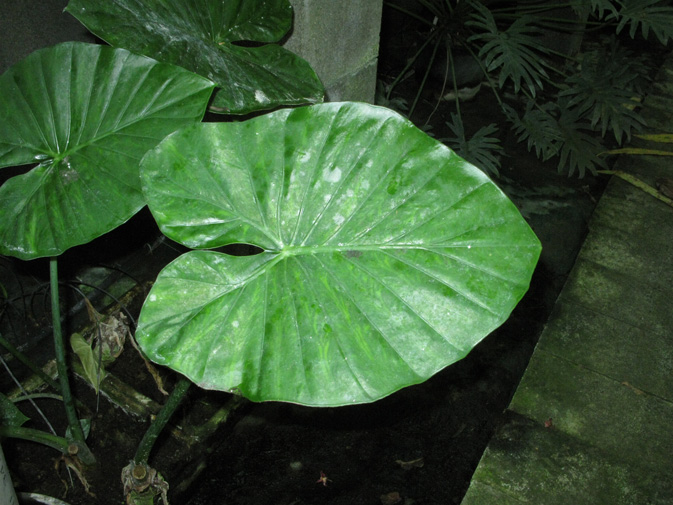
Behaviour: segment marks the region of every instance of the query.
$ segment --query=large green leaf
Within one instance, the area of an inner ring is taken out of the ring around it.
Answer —
[[[143,350],[153,360],[181,372],[202,387],[236,391],[253,400],[280,400],[312,405],[338,405],[373,401],[408,385],[418,383],[466,355],[474,345],[505,320],[526,290],[540,251],[540,243],[510,201],[485,174],[390,110],[365,104],[333,103],[289,110],[282,110],[241,123],[201,124],[175,132],[142,159],[141,175],[149,206],[164,234],[191,247],[215,247],[243,241],[263,248],[259,255],[237,257],[214,251],[191,251],[162,270],[142,309],[136,336]]]
[[[85,243],[111,230],[127,220],[145,204],[138,173],[139,162],[144,154],[170,132],[201,119],[214,86],[212,82],[185,70],[118,49],[82,43],[66,43],[35,52],[0,76],[0,166],[39,164],[27,173],[13,177],[0,187],[0,252],[24,259],[56,255],[73,246]]]
[[[150,56],[158,60],[179,65],[215,81],[220,88],[215,95],[212,111],[239,114],[286,105],[294,105],[323,101],[324,88],[307,62],[274,43],[280,41],[292,26],[292,9],[289,0],[179,0],[168,2],[163,0],[71,0],[66,9],[92,32],[112,45]]]

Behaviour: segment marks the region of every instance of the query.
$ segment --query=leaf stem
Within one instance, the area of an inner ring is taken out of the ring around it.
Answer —
[[[163,407],[146,432],[137,448],[134,460],[136,464],[147,464],[149,457],[151,451],[157,438],[171,417],[186,395],[191,383],[187,378],[181,376]]]
[[[50,274],[51,296],[52,318],[55,354],[60,386],[65,408],[66,414],[73,439],[79,442],[84,443],[85,438],[75,408],[68,380],[67,369],[66,354],[62,334],[60,309],[59,298],[58,265],[56,257],[50,257]]]
[[[16,426],[0,425],[0,437],[8,437],[26,440],[42,444],[55,449],[63,453],[68,454],[68,449],[71,443],[65,438],[50,434],[40,430],[29,428]]]
[[[6,349],[16,359],[27,367],[54,390],[60,392],[61,390],[58,384],[54,381],[41,369],[34,363],[23,353],[10,342],[0,335],[0,345]]]

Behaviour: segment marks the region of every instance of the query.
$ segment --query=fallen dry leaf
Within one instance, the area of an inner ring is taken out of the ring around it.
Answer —
[[[638,388],[635,387],[629,383],[625,381],[624,381],[620,384],[632,390],[635,394],[640,395],[645,395],[646,393],[642,390]]]
[[[400,465],[403,470],[409,470],[416,467],[419,468],[424,466],[424,462],[423,457],[408,461],[396,460],[396,463]]]

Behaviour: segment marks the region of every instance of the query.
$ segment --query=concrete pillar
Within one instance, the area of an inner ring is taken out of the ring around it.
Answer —
[[[293,31],[283,46],[307,60],[312,66],[326,88],[326,101],[357,101],[374,102],[382,7],[382,0],[289,0],[294,9],[294,20]]]

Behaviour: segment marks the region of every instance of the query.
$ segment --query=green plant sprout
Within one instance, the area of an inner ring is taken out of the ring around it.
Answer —
[[[95,463],[95,458],[83,440],[79,440],[72,436],[71,428],[67,428],[65,437],[57,436],[53,427],[42,411],[34,402],[34,398],[48,398],[62,401],[64,397],[51,394],[27,394],[8,366],[4,359],[0,356],[0,361],[9,375],[15,382],[24,395],[13,401],[0,393],[0,437],[9,437],[22,439],[42,444],[61,452],[61,458],[58,463],[62,462],[75,472],[85,489],[89,492],[89,485],[82,471],[82,464],[91,465]],[[22,426],[28,419],[14,404],[21,400],[28,400],[35,408],[44,421],[51,433],[37,429]],[[82,430],[83,438],[87,437],[90,426],[88,420],[82,419],[78,425]]]
[[[86,464],[92,464],[96,461],[92,457],[91,453],[83,446],[72,440],[35,429],[23,427],[21,426],[28,420],[11,401],[1,394],[0,395],[0,437],[8,437],[19,438],[39,443],[53,448],[64,454],[77,454],[80,459]],[[82,448],[87,452],[81,452]]]

